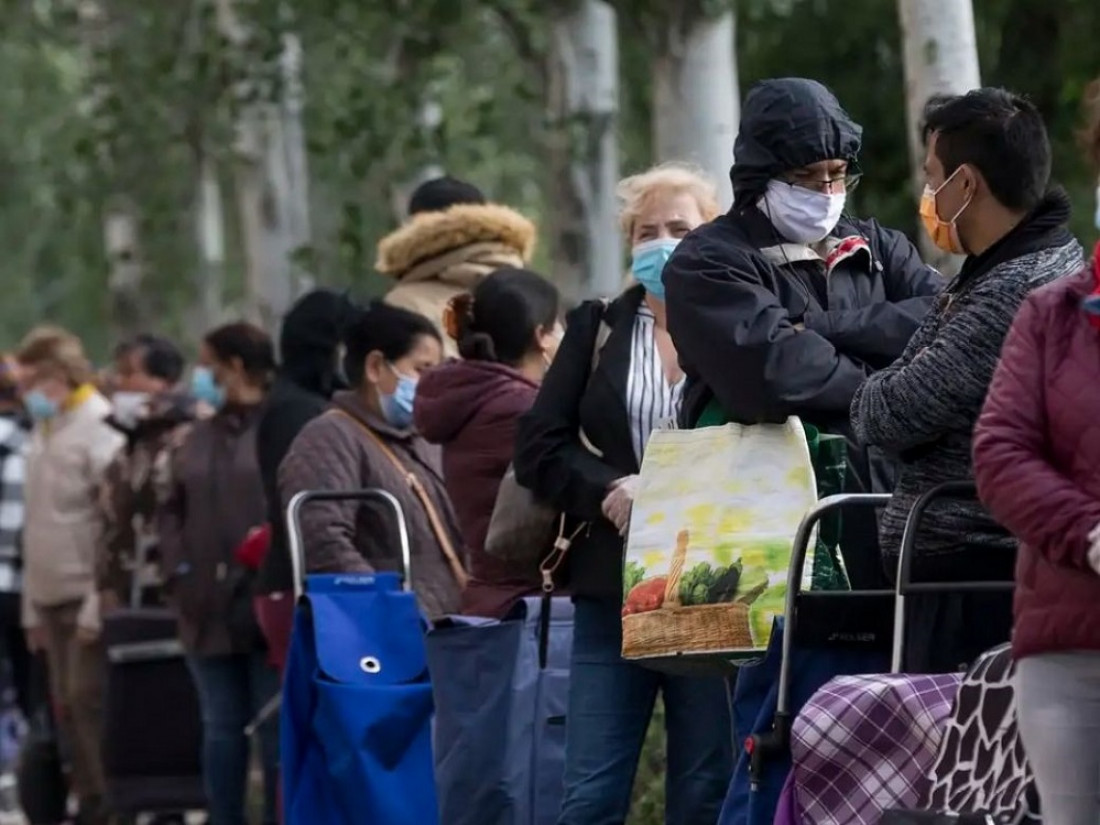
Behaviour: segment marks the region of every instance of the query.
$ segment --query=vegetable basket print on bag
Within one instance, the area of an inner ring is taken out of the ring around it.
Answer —
[[[794,535],[802,517],[817,501],[816,481],[805,431],[797,418],[780,425],[728,425],[691,430],[655,431],[646,449],[631,519],[624,570],[623,655],[629,659],[657,659],[674,656],[719,654],[732,658],[757,658],[767,647],[775,617],[783,614],[787,575]],[[811,558],[806,565],[806,588],[814,566]]]

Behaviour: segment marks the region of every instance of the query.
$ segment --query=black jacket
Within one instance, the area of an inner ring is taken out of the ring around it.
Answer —
[[[325,411],[332,393],[344,386],[337,374],[337,351],[343,330],[355,311],[347,296],[325,290],[317,290],[306,295],[291,309],[284,320],[280,338],[282,361],[280,372],[268,397],[257,430],[258,459],[272,532],[271,547],[260,569],[256,586],[259,593],[290,591],[293,587],[293,576],[287,541],[285,518],[278,488],[278,469],[298,434],[308,422]]]
[[[586,302],[570,313],[565,337],[539,391],[534,407],[521,419],[513,462],[518,482],[570,517],[570,533],[577,524],[588,522],[588,528],[576,539],[568,558],[565,579],[572,595],[613,600],[622,599],[623,539],[603,516],[600,508],[611,482],[639,471],[632,444],[626,408],[626,388],[630,365],[633,324],[645,291],[637,286],[607,306],[598,301]],[[594,372],[590,368],[602,318],[611,329]],[[580,438],[582,428],[586,441],[603,456],[597,456]]]
[[[861,131],[826,88],[809,80],[783,79],[760,82],[746,96],[731,175],[736,202],[730,212],[693,231],[679,245],[663,271],[669,328],[688,381],[683,410],[684,425],[691,426],[710,401],[716,398],[729,419],[743,423],[781,422],[793,414],[827,432],[851,436],[849,409],[855,392],[868,375],[898,359],[942,288],[941,276],[921,261],[915,248],[901,233],[845,216],[817,249],[785,241],[757,205],[770,180],[790,170],[827,159],[857,160]],[[853,585],[872,587],[881,583],[873,517],[862,513],[845,516],[843,544]],[[851,444],[847,490],[890,491],[893,479],[892,464],[865,449]]]
[[[870,221],[841,220],[828,243],[837,246],[831,266],[803,246],[784,243],[764,214],[752,205],[740,213],[727,213],[683,239],[664,271],[669,329],[689,380],[684,413],[691,422],[714,395],[729,417],[743,423],[778,422],[796,414],[830,432],[848,432],[848,411],[855,391],[869,373],[898,359],[943,285],[939,274],[922,263],[915,248],[903,235]],[[859,238],[846,250],[837,239]]]

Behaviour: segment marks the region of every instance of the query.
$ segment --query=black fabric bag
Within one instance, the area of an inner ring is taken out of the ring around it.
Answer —
[[[58,734],[50,700],[45,662],[42,656],[37,656],[32,665],[29,693],[34,709],[28,722],[28,731],[20,750],[16,775],[19,804],[30,825],[58,825],[67,819],[68,788]]]

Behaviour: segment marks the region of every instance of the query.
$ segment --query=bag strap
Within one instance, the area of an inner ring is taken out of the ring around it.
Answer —
[[[440,516],[423,484],[415,473],[408,469],[387,444],[362,421],[341,409],[334,409],[333,413],[343,416],[354,423],[369,437],[395,469],[403,476],[410,488],[419,500],[427,516],[433,532],[450,566],[454,577],[460,587],[465,588],[469,578],[464,566],[458,556]]]

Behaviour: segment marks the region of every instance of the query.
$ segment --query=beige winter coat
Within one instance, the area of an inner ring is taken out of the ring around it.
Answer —
[[[448,301],[456,295],[473,289],[483,278],[502,267],[521,267],[529,262],[535,246],[536,230],[531,222],[510,208],[493,204],[460,204],[443,211],[417,214],[379,243],[376,267],[379,272],[399,282],[385,297],[386,303],[420,313],[431,320],[440,330],[448,356],[458,355],[454,343],[443,330],[443,314]]]
[[[97,507],[99,486],[106,468],[124,443],[124,436],[104,421],[111,411],[111,404],[98,392],[91,392],[83,402],[49,420],[36,425],[27,457],[25,497],[23,623],[27,628],[39,625],[38,608],[74,602],[83,602],[78,624],[89,629],[99,629],[99,614],[95,580],[95,568],[98,544],[101,539],[101,523]]]

